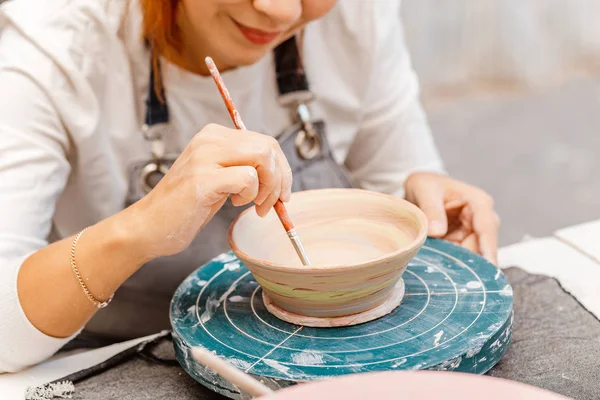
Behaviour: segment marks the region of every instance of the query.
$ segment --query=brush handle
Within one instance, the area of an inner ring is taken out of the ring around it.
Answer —
[[[193,347],[191,350],[192,357],[198,362],[214,371],[230,382],[247,392],[254,397],[272,394],[272,390],[247,374],[238,369],[231,364],[203,348],[197,347]]]
[[[242,130],[247,130],[237,109],[214,62],[211,57],[206,57],[206,63],[220,93],[225,103],[227,109],[237,129]],[[286,231],[287,232],[295,228],[294,227],[286,208],[281,200],[277,200],[274,206],[276,212]]]
[[[237,110],[221,76],[214,62],[211,57],[206,57],[205,61],[208,68],[224,101],[236,128],[240,130],[247,130],[242,120],[241,116]]]
[[[242,130],[247,130],[242,120],[241,116],[237,110],[231,97],[214,62],[211,57],[206,57],[205,62],[225,103],[227,109],[237,129]],[[272,208],[274,208],[296,251],[304,265],[310,265],[307,255],[294,228],[294,226],[285,206],[282,201],[278,199]]]
[[[285,206],[281,200],[277,200],[273,207],[275,210],[283,226],[287,233],[288,232],[294,230],[294,226]]]

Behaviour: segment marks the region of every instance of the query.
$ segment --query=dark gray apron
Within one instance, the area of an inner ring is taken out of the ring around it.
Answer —
[[[119,340],[151,334],[169,328],[168,309],[171,297],[178,285],[194,270],[219,254],[228,251],[227,232],[234,218],[247,207],[235,207],[228,201],[198,235],[187,249],[179,254],[154,260],[144,266],[122,285],[109,306],[99,311],[86,326],[85,335],[92,337],[101,337]],[[293,191],[324,188],[339,188],[352,187],[347,171],[333,159],[326,136],[324,121],[311,121],[307,105],[313,98],[300,62],[298,47],[294,37],[275,48],[275,64],[280,103],[289,108],[293,120],[291,126],[279,134],[277,138],[293,171]],[[145,196],[144,183],[152,187],[166,171],[173,160],[161,160],[154,151],[154,161],[132,167],[127,206]],[[168,110],[166,102],[160,102],[153,88],[154,69],[151,68],[146,124],[144,131],[145,137],[151,141],[153,149],[160,149],[161,145],[152,129],[168,122]]]

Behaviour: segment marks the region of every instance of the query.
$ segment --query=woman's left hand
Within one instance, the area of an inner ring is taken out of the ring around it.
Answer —
[[[491,196],[484,191],[480,189],[444,175],[426,172],[417,172],[410,175],[405,184],[406,194],[406,199],[419,207],[427,216],[429,223],[429,236],[440,238],[456,243],[470,250],[480,254],[493,263],[497,264],[497,252],[498,232],[500,220],[494,209],[494,202]]]

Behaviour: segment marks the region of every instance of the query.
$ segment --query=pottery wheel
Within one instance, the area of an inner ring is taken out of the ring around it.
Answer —
[[[392,370],[451,370],[483,374],[500,360],[509,345],[512,331],[512,290],[501,271],[477,255],[445,241],[428,239],[419,253],[411,262],[403,275],[405,293],[400,306],[386,316],[363,324],[337,328],[311,328],[290,324],[277,318],[267,311],[263,302],[261,289],[251,274],[232,253],[225,253],[194,272],[178,287],[171,304],[171,318],[175,350],[180,364],[197,381],[217,392],[234,399],[251,398],[192,359],[189,350],[191,346],[202,346],[214,352],[242,370],[257,377],[273,389],[285,387],[300,381],[309,381],[355,373]]]

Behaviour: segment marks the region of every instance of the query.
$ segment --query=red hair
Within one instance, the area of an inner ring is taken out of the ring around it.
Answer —
[[[181,33],[176,20],[180,0],[141,0],[142,11],[143,15],[143,26],[142,28],[143,36],[149,43],[153,49],[152,60],[155,70],[158,70],[158,60],[160,55],[172,60],[181,60],[181,51],[183,42]],[[160,80],[160,74],[155,74],[155,91],[160,95],[160,89],[162,84]]]

